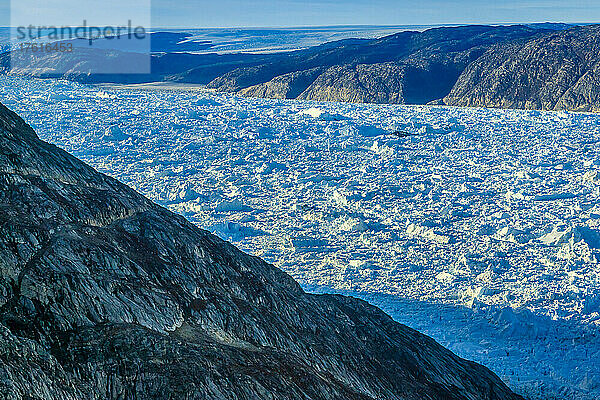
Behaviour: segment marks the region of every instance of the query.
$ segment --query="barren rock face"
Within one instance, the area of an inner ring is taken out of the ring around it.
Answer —
[[[600,26],[590,26],[542,35],[534,39],[496,46],[470,65],[460,77],[451,92],[444,100],[447,105],[556,110],[572,110],[597,112],[600,108],[600,60],[597,55],[600,50]]]
[[[286,274],[257,258],[248,255],[151,202],[120,183],[97,172],[61,150],[38,139],[32,129],[2,105],[0,119],[0,398],[8,399],[228,399],[519,399],[492,373],[482,366],[460,359],[429,338],[395,322],[378,309],[354,298],[308,295]]]
[[[279,99],[294,99],[301,95],[315,80],[324,70],[321,68],[314,68],[309,70],[293,72],[276,77],[268,82],[252,86],[248,88],[240,90],[240,95],[251,97],[259,97]]]
[[[308,100],[381,103],[389,103],[402,104],[406,103],[405,94],[405,85],[406,75],[415,71],[407,66],[391,64],[360,65],[356,66],[348,65],[331,67],[324,73],[301,94],[298,99]]]

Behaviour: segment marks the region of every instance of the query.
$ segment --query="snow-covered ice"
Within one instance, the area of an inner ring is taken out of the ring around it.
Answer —
[[[117,178],[201,226],[286,270],[310,290],[353,294],[382,307],[397,320],[430,335],[460,355],[488,365],[516,390],[537,399],[600,399],[600,115],[414,106],[364,105],[250,99],[204,92],[113,90],[60,81],[25,80],[3,76],[0,80],[0,100],[31,123],[43,139],[57,144],[100,170]],[[404,137],[391,135],[399,130],[417,135]]]

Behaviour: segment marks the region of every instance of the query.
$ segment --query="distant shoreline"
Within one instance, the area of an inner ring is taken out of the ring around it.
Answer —
[[[133,90],[162,91],[166,90],[171,91],[187,91],[214,92],[214,90],[206,88],[206,85],[201,84],[166,82],[149,82],[151,83],[128,84],[109,83],[95,84],[91,85],[100,88],[118,90]]]

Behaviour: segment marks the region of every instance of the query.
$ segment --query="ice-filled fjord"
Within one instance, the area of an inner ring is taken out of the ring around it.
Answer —
[[[534,399],[600,399],[600,115],[412,106],[339,104],[242,98],[205,92],[98,88],[68,82],[2,77],[1,101],[24,117],[42,137],[214,233],[288,271],[309,290],[344,293],[362,297],[386,310],[397,320],[430,335],[461,356],[487,365],[518,392]]]

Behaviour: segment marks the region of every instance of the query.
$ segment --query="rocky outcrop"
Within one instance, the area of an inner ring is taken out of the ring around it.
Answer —
[[[480,58],[468,66],[444,101],[447,105],[466,106],[555,110],[600,111],[600,31],[600,26],[586,26],[549,34],[545,34],[530,40],[524,40],[493,47]]]
[[[359,103],[404,104],[424,104],[435,99],[451,87],[453,79],[458,73],[452,65],[421,62],[414,62],[410,64],[393,63],[348,65],[331,67],[321,75],[296,98],[304,100],[350,102]],[[431,79],[434,75],[437,79]]]
[[[331,67],[321,75],[296,98],[304,100],[331,101],[377,103],[397,103],[402,104],[406,102],[405,87],[408,75],[416,73],[415,69],[405,65],[390,63],[389,64],[357,65],[347,65]]]
[[[378,309],[351,297],[307,295],[287,274],[257,258],[248,255],[155,204],[115,180],[101,174],[61,150],[40,140],[27,124],[0,105],[0,398],[8,400],[131,399],[487,399],[491,400],[518,399],[494,374],[480,365],[460,359],[428,337],[395,322]]]
[[[320,67],[304,71],[299,71],[286,74],[274,78],[268,82],[256,85],[240,90],[239,94],[250,97],[256,97],[280,99],[294,99],[299,97],[315,80],[323,71]]]

